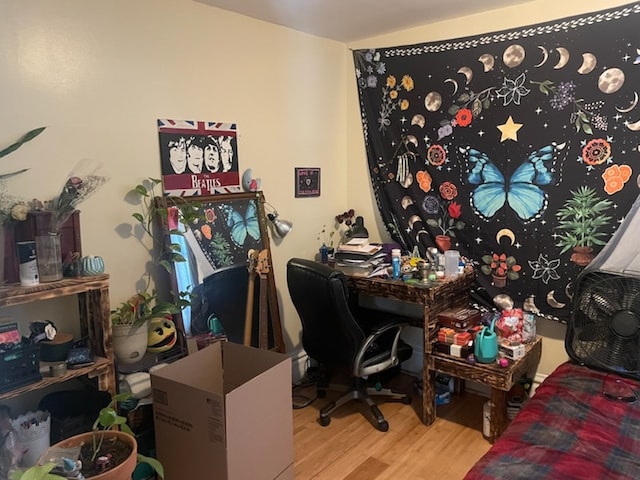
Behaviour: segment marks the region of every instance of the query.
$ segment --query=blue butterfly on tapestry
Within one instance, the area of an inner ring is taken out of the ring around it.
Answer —
[[[526,223],[538,218],[545,210],[548,204],[548,194],[541,188],[559,180],[554,178],[556,157],[566,147],[566,142],[561,144],[552,143],[529,154],[528,158],[516,169],[507,182],[502,172],[490,159],[488,155],[470,147],[460,149],[460,153],[467,156],[469,169],[466,183],[478,186],[471,192],[471,204],[475,213],[485,220],[490,220],[505,204],[509,207]]]
[[[260,240],[261,236],[259,223],[257,215],[257,209],[255,201],[252,200],[248,202],[244,217],[239,212],[229,205],[224,206],[226,221],[231,233],[231,237],[234,242],[240,246],[244,244],[248,235],[255,240]]]

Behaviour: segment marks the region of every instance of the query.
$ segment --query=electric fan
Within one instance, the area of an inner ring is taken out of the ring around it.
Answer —
[[[565,348],[570,357],[577,362],[593,368],[613,372],[640,380],[640,252],[637,245],[640,234],[640,196],[614,235],[596,258],[577,277],[574,291],[571,316],[568,323],[565,339]]]

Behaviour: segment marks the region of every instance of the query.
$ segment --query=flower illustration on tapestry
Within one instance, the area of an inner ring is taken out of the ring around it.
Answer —
[[[514,80],[505,77],[503,80],[503,86],[496,92],[498,99],[502,98],[503,102],[503,106],[507,106],[513,102],[516,105],[520,105],[521,97],[523,97],[530,93],[530,90],[523,86],[527,78],[524,73],[523,73]]]
[[[560,264],[560,259],[549,260],[543,255],[539,253],[538,259],[534,261],[528,261],[528,263],[533,272],[532,279],[541,279],[544,284],[548,284],[549,280],[557,280],[561,278],[556,271]]]
[[[414,82],[412,77],[408,75],[404,75],[399,83],[394,75],[388,75],[385,85],[382,89],[382,98],[380,116],[378,120],[379,124],[379,130],[384,132],[391,122],[389,118],[392,112],[398,107],[403,112],[409,108],[409,100],[401,98],[401,93],[406,92],[411,92],[414,88]]]
[[[478,93],[471,91],[462,93],[449,108],[447,112],[452,118],[441,121],[441,126],[438,130],[438,141],[452,134],[454,127],[468,127],[475,119],[479,117],[482,111],[488,109],[491,104],[491,95],[496,87],[490,87]]]
[[[460,218],[462,214],[462,206],[460,203],[453,201],[458,195],[458,191],[456,185],[450,182],[445,182],[440,185],[439,189],[440,199],[433,195],[426,195],[422,203],[422,207],[426,214],[438,216],[435,218],[429,218],[426,223],[432,227],[439,229],[440,235],[444,235],[456,237],[455,230],[461,231],[466,225]]]
[[[378,79],[377,75],[384,75],[386,72],[386,64],[380,60],[380,53],[375,51],[373,48],[364,53],[356,52],[357,63],[356,74],[357,81],[360,88],[376,88],[378,85]]]
[[[556,84],[548,79],[541,82],[530,81],[531,84],[538,85],[540,92],[547,96],[550,96],[549,103],[554,110],[563,111],[568,105],[573,105],[573,112],[571,113],[569,121],[575,126],[576,132],[582,131],[587,134],[593,135],[593,128],[603,131],[607,131],[608,127],[608,121],[606,116],[598,112],[604,105],[604,101],[598,101],[587,103],[582,99],[576,98],[576,85],[571,81]]]
[[[607,139],[598,138],[592,139],[587,142],[583,141],[582,155],[577,160],[587,165],[587,170],[592,170],[595,166],[600,165],[606,162],[609,164],[613,162],[611,143],[612,138],[608,137]]]

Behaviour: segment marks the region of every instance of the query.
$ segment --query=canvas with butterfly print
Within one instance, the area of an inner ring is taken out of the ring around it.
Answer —
[[[509,30],[437,42],[353,51],[370,177],[383,220],[391,236],[410,252],[417,245],[423,255],[438,234],[450,236],[452,246],[477,265],[479,290],[489,306],[496,294],[547,318],[566,322],[570,313],[574,279],[611,238],[640,192],[637,165],[640,160],[640,42],[637,35],[640,3]]]

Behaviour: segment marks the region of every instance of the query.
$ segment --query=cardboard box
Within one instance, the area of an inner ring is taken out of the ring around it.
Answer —
[[[204,479],[229,480],[293,480],[293,437],[291,360],[287,355],[228,342],[218,342],[151,373],[157,455],[165,468],[165,480]]]

